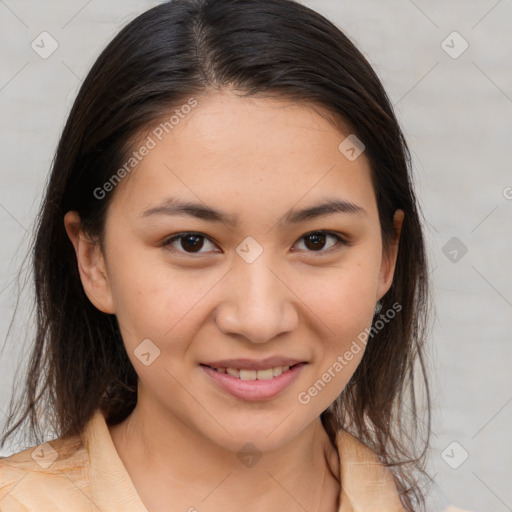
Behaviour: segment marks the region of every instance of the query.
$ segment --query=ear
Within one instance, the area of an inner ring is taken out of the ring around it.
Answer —
[[[383,248],[382,260],[378,280],[378,287],[377,300],[380,300],[387,292],[391,286],[393,279],[396,262],[398,251],[399,240],[404,216],[403,210],[396,210],[393,219],[394,235],[387,250],[387,251]]]
[[[110,285],[108,279],[104,257],[99,242],[92,239],[82,231],[80,218],[78,212],[74,211],[68,211],[64,217],[64,225],[69,238],[74,247],[77,259],[79,273],[84,290],[87,296],[93,305],[102,312],[110,314],[114,314],[114,309]]]

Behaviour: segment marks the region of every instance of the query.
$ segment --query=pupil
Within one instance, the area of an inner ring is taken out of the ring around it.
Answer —
[[[191,246],[189,248],[195,249],[199,249],[202,247],[201,238],[200,236],[194,235],[186,235],[186,236],[182,238],[182,246],[186,251],[187,249],[187,245]]]
[[[322,247],[325,243],[325,234],[313,234],[308,236],[306,240],[312,240],[313,242],[313,247],[309,247],[307,243],[306,242],[306,246],[311,249],[321,249]],[[320,244],[320,247],[314,245],[316,244]]]

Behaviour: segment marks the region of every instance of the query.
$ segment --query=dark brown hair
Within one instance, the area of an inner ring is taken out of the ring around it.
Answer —
[[[337,27],[316,12],[291,0],[176,0],[153,7],[125,26],[99,56],[83,83],[72,108],[59,143],[39,215],[32,254],[37,331],[22,397],[11,410],[2,443],[28,419],[36,439],[43,409],[59,437],[78,435],[98,407],[107,412],[108,425],[119,423],[131,413],[137,401],[137,375],[127,355],[115,316],[102,313],[90,303],[82,288],[74,250],[64,228],[63,215],[72,209],[79,212],[85,231],[101,242],[107,208],[114,192],[99,200],[93,192],[115,174],[132,150],[135,138],[193,95],[230,86],[246,95],[273,95],[326,110],[364,143],[375,189],[384,246],[388,245],[393,234],[392,216],[397,209],[405,211],[394,281],[382,301],[383,312],[400,303],[401,312],[372,336],[357,370],[339,397],[320,417],[332,440],[338,428],[345,428],[372,449],[393,472],[406,510],[416,510],[425,503],[418,476],[425,476],[424,465],[430,434],[430,402],[425,353],[429,309],[427,267],[419,210],[412,186],[410,153],[388,98],[377,75],[359,50]],[[426,421],[417,416],[415,374],[420,368],[426,396]],[[23,408],[16,423],[14,413]]]

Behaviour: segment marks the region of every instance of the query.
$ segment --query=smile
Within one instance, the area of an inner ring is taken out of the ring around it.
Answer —
[[[217,372],[225,374],[229,374],[231,376],[239,379],[248,381],[253,380],[269,380],[275,377],[277,377],[289,370],[290,366],[276,366],[276,367],[258,370],[250,369],[226,368],[212,368]]]
[[[275,397],[285,390],[290,387],[307,363],[302,362],[289,366],[275,366],[267,368],[255,369],[212,367],[200,363],[200,367],[209,378],[216,388],[230,395],[243,400],[253,401],[260,400],[268,400]]]

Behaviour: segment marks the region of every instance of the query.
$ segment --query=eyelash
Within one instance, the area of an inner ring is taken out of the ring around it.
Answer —
[[[330,253],[341,248],[342,247],[335,247],[339,245],[344,246],[351,246],[350,242],[335,232],[323,230],[318,230],[307,233],[298,239],[302,240],[308,236],[321,234],[331,236],[336,239],[337,243],[326,250],[321,250],[317,251],[307,250],[306,251],[320,256],[327,253]],[[209,237],[202,233],[198,232],[182,232],[167,239],[162,245],[172,252],[175,252],[188,255],[200,255],[206,253],[198,252],[199,253],[188,252],[171,247],[171,244],[175,241],[190,235],[195,235],[210,241]]]

